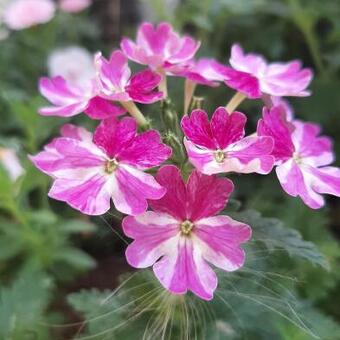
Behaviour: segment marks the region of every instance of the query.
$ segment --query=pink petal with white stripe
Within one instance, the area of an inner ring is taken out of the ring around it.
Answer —
[[[203,258],[217,267],[227,271],[234,271],[243,266],[245,259],[245,251],[239,245],[246,242],[251,238],[251,228],[245,224],[234,220],[227,216],[215,216],[202,219],[195,223],[195,236],[200,244]]]
[[[271,154],[273,147],[273,141],[271,137],[244,137],[244,129],[246,121],[246,116],[239,112],[233,112],[230,116],[224,107],[220,107],[214,113],[210,123],[207,115],[204,111],[196,110],[192,112],[190,117],[186,115],[182,120],[181,125],[186,137],[184,143],[187,150],[190,162],[198,169],[208,175],[225,172],[253,173],[266,174],[271,171],[274,163],[274,158]]]

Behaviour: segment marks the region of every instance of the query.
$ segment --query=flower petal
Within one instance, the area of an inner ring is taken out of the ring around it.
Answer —
[[[238,269],[243,266],[245,259],[245,254],[244,250],[240,248],[240,244],[249,240],[251,236],[251,228],[245,224],[234,220],[227,216],[215,216],[202,219],[196,222],[193,231],[195,236],[198,240],[202,253],[204,259],[216,266],[227,271],[233,271]]]
[[[175,294],[184,294],[189,290],[204,300],[211,300],[213,297],[213,293],[217,286],[217,278],[215,273],[203,259],[199,248],[194,245],[191,238],[181,237],[176,248],[172,249],[171,253],[164,256],[160,261],[156,262],[153,268],[156,276],[164,287]]]
[[[94,135],[94,143],[100,147],[106,152],[108,156],[112,158],[117,156],[121,150],[130,145],[136,135],[137,131],[137,123],[133,118],[127,117],[118,122],[115,118],[103,120],[100,124],[96,129]]]
[[[171,154],[171,148],[162,143],[161,142],[161,137],[158,131],[154,130],[149,130],[135,137],[129,146],[128,146],[119,153],[119,161],[132,165],[140,169],[147,169],[152,167],[159,166],[163,162],[169,158]]]
[[[110,209],[110,195],[106,187],[106,180],[105,176],[95,175],[83,181],[79,180],[57,179],[50,190],[48,195],[52,198],[68,203],[72,207],[87,215],[102,215]]]
[[[186,215],[186,208],[187,204],[186,193],[186,187],[184,182],[182,178],[180,170],[176,166],[170,165],[165,166],[161,167],[157,174],[156,178],[157,182],[161,185],[166,189],[166,193],[161,199],[157,200],[149,200],[150,205],[154,211],[168,214],[180,220],[185,220],[187,216]]]
[[[212,134],[217,141],[220,149],[224,149],[229,145],[241,139],[244,135],[244,129],[247,119],[243,113],[239,112],[233,112],[230,116],[224,107],[218,107],[215,111],[211,119],[211,128]]]
[[[224,208],[231,193],[232,193],[234,186],[231,180],[224,178],[220,178],[216,176],[210,176],[202,174],[197,171],[193,171],[188,179],[187,188],[187,218],[193,222],[202,218],[214,215]]]
[[[93,98],[89,101],[88,107],[85,110],[85,112],[90,118],[95,119],[106,119],[112,117],[120,116],[126,112],[126,110],[120,106],[114,105],[108,101],[98,96]]]
[[[176,248],[178,240],[179,228],[178,221],[166,214],[148,211],[143,214],[134,217],[132,216],[128,216],[123,219],[122,225],[124,233],[129,237],[135,240],[126,248],[126,257],[129,264],[136,268],[145,268],[151,266],[160,258],[171,251],[171,250]]]
[[[206,112],[202,110],[193,110],[189,118],[188,114],[182,118],[181,125],[183,131],[187,138],[197,145],[205,147],[210,149],[214,149],[219,146],[217,146],[213,138],[211,130],[208,116]]]
[[[263,118],[259,120],[257,131],[258,136],[269,136],[273,138],[274,142],[274,147],[272,153],[278,163],[279,162],[285,161],[290,158],[291,158],[295,150],[291,135],[294,127],[291,123],[287,122],[285,113],[282,111],[281,107],[274,107],[271,109],[263,108]]]
[[[117,181],[117,185],[112,185],[112,193],[113,201],[117,210],[130,215],[138,215],[144,213],[147,209],[148,206],[147,199],[151,199],[155,200],[163,197],[166,191],[154,178],[153,176],[136,169],[125,164],[120,164],[115,173],[115,177]]]

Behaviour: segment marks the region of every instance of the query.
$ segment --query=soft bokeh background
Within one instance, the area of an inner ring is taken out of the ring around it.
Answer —
[[[97,339],[115,339],[119,331],[128,339],[153,337],[152,326],[147,326],[148,318],[126,324],[123,330],[110,330],[130,315],[123,309],[117,310],[118,306],[125,306],[145,292],[142,288],[131,295],[112,300],[99,311],[103,300],[131,270],[124,261],[125,240],[118,229],[121,216],[114,213],[94,218],[83,216],[62,203],[49,200],[46,195],[50,180],[34,168],[26,156],[40,150],[45,143],[58,133],[58,128],[68,120],[92,129],[96,124],[83,116],[70,119],[42,117],[37,114],[37,108],[44,103],[37,89],[38,78],[48,73],[48,57],[55,49],[75,45],[84,47],[93,53],[101,49],[106,55],[118,46],[122,35],[135,36],[136,28],[141,21],[169,21],[179,31],[189,33],[203,42],[198,55],[214,57],[224,63],[228,61],[230,47],[233,42],[240,42],[246,51],[255,51],[263,54],[270,60],[302,59],[305,66],[312,67],[315,71],[311,97],[290,100],[297,118],[316,122],[322,125],[324,133],[332,137],[338,160],[340,156],[340,2],[336,0],[181,0],[97,0],[87,9],[78,13],[69,13],[58,10],[54,18],[48,23],[18,31],[10,31],[1,22],[0,61],[0,160],[4,159],[4,147],[16,151],[25,173],[13,182],[2,162],[0,172],[0,339],[69,339],[73,337]],[[229,287],[220,286],[227,296],[213,306],[214,319],[189,313],[191,323],[199,330],[190,334],[188,339],[196,339],[200,335],[204,339],[273,339],[296,340],[312,339],[314,334],[322,339],[340,339],[340,200],[329,196],[327,208],[313,212],[299,201],[283,193],[274,175],[264,176],[243,176],[232,178],[236,182],[235,205],[241,200],[243,209],[256,209],[265,216],[278,218],[289,228],[298,230],[306,241],[312,241],[330,263],[330,271],[309,243],[300,244],[294,231],[283,236],[290,242],[291,252],[279,251],[253,254],[252,272],[236,278],[239,295],[227,295]],[[227,102],[233,93],[222,86],[216,89],[200,87],[197,94],[204,98],[204,107],[211,112],[214,108]],[[261,103],[247,101],[240,107],[249,117],[249,130],[253,130],[261,111]],[[182,104],[183,80],[170,79],[170,95],[179,109]],[[276,223],[251,215],[248,224],[258,223],[260,227],[272,228],[272,238],[276,237]],[[172,335],[166,332],[165,339],[179,339],[184,333],[176,328]],[[157,126],[159,108],[155,105],[149,112]],[[105,314],[109,315],[88,324],[81,322]],[[0,0],[0,8],[4,8],[9,1]],[[186,313],[178,312],[174,319],[184,317]],[[222,279],[228,282],[232,278],[225,275]],[[289,302],[292,294],[295,302]],[[201,329],[204,320],[206,330]]]

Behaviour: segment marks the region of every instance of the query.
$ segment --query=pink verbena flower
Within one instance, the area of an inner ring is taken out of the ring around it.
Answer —
[[[286,63],[268,63],[262,56],[255,54],[245,54],[239,44],[235,44],[232,46],[230,62],[232,68],[226,68],[225,73],[225,83],[230,87],[241,92],[250,98],[259,98],[264,94],[268,94],[274,96],[307,96],[311,93],[306,90],[312,79],[314,73],[309,69],[302,69],[300,61],[293,61]]]
[[[123,102],[135,101],[135,102],[148,104],[156,102],[163,98],[163,93],[153,90],[157,87],[161,80],[161,76],[149,70],[142,71],[136,74],[131,77],[131,71],[128,65],[128,61],[125,55],[121,51],[117,50],[111,54],[110,60],[106,60],[99,52],[95,58],[95,62],[97,70],[98,80],[101,96],[107,99]]]
[[[150,23],[143,23],[138,30],[136,43],[129,39],[124,38],[121,43],[121,48],[122,50],[128,58],[140,64],[147,65],[154,70],[163,70],[169,67],[187,62],[193,58],[200,45],[201,44],[188,36],[181,37],[176,33],[173,30],[170,24],[162,22],[156,28]]]
[[[259,121],[258,128],[258,135],[271,136],[275,142],[273,153],[276,159],[276,173],[283,189],[290,195],[295,197],[299,196],[307,206],[313,209],[318,209],[324,205],[324,198],[319,194],[328,194],[340,196],[340,169],[336,167],[328,166],[334,159],[331,140],[327,137],[319,136],[320,132],[320,127],[312,123],[306,123],[299,121],[287,122],[281,108],[276,106],[270,110],[265,108],[263,112],[263,118]]]
[[[39,84],[40,93],[49,101],[54,105],[52,106],[39,108],[39,114],[47,116],[53,116],[70,117],[85,112],[90,117],[94,119],[104,119],[113,116],[117,116],[123,114],[125,110],[108,102],[104,99],[98,97],[98,90],[94,79],[90,79],[82,85],[78,84],[71,84],[62,77],[58,76],[50,79],[46,77],[41,78]]]
[[[244,137],[245,133],[244,128],[247,120],[245,115],[240,112],[233,112],[230,116],[224,107],[219,107],[214,113],[209,123],[208,114],[202,110],[194,110],[190,116],[184,116],[181,123],[182,129],[185,135],[184,143],[191,163],[200,171],[208,175],[212,174],[228,172],[249,173],[254,172],[262,174],[266,174],[271,171],[274,163],[274,157],[270,155],[273,148],[273,140],[269,137],[264,137],[252,136]]]
[[[50,197],[58,200],[67,202],[70,206],[88,215],[102,215],[110,209],[110,199],[112,199],[116,209],[124,213],[132,215],[141,214],[147,210],[147,199],[159,199],[164,195],[165,189],[157,183],[153,176],[143,171],[158,166],[170,156],[172,150],[161,142],[159,132],[152,130],[137,135],[136,124],[134,118],[125,118],[119,122],[113,119],[103,120],[93,135],[84,129],[71,125],[64,126],[61,131],[62,137],[54,139],[44,150],[30,159],[42,171],[54,178],[54,182],[49,193]]]
[[[92,0],[59,0],[59,6],[62,11],[72,13],[76,13],[84,10],[92,4]]]
[[[4,13],[3,20],[7,27],[13,30],[20,30],[24,29],[40,24],[46,23],[50,21],[54,16],[55,10],[55,6],[53,0],[11,0],[9,4],[5,9]]]
[[[127,247],[126,254],[128,263],[134,267],[145,268],[153,265],[154,273],[163,286],[171,292],[177,294],[184,294],[189,290],[203,299],[208,300],[212,299],[213,293],[217,286],[217,278],[215,273],[206,262],[227,271],[234,271],[243,266],[245,259],[245,253],[240,244],[246,242],[251,236],[251,230],[249,226],[234,220],[227,216],[215,215],[223,209],[233,188],[232,182],[225,178],[203,175],[195,170],[190,176],[186,185],[183,181],[179,169],[171,165],[161,167],[156,177],[158,182],[168,190],[160,200],[149,201],[153,211],[148,211],[141,215],[135,217],[129,216],[123,219],[123,230],[126,235],[135,240]]]

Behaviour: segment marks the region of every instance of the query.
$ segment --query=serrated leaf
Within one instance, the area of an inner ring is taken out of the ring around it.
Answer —
[[[93,258],[83,251],[79,249],[68,247],[70,248],[63,247],[55,256],[55,260],[64,262],[76,268],[81,270],[85,270],[93,268],[96,264],[96,263]]]
[[[0,287],[0,335],[1,339],[25,339],[28,333],[37,334],[41,326],[39,322],[49,302],[50,293],[52,286],[52,282],[46,275],[39,272],[34,272],[32,271],[23,273],[10,287]]]
[[[73,219],[75,220],[70,220],[66,221],[59,225],[58,226],[59,230],[60,230],[66,233],[71,233],[69,234],[84,232],[92,232],[96,229],[95,225],[87,221],[82,220],[78,219]]]
[[[264,243],[268,250],[272,251],[276,249],[284,249],[292,258],[299,257],[309,261],[326,269],[329,270],[329,264],[327,260],[320,252],[315,244],[311,242],[303,240],[302,236],[297,230],[286,227],[281,221],[275,218],[267,218],[262,216],[259,212],[252,210],[247,210],[247,211],[236,213],[230,213],[231,216],[237,220],[247,223],[252,227],[253,233],[253,239]]]
[[[106,332],[105,336],[111,339],[115,339],[114,334],[114,330],[109,331],[121,322],[121,317],[117,309],[119,305],[116,300],[112,295],[112,292],[108,290],[100,291],[96,289],[91,290],[83,290],[77,293],[70,294],[67,299],[68,303],[78,312],[83,316],[87,332],[85,333],[88,335],[96,335],[99,333]]]

